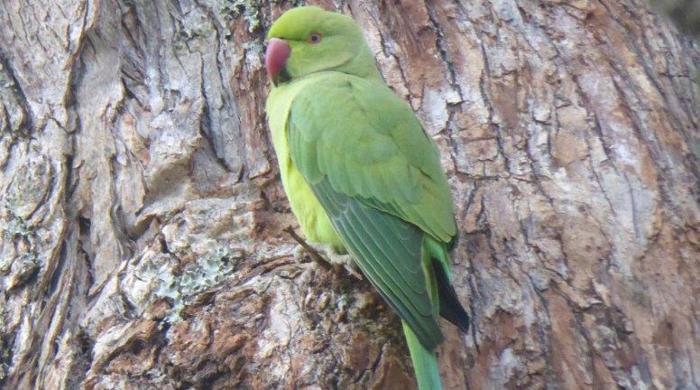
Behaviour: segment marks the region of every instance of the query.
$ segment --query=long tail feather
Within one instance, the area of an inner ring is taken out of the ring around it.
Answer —
[[[437,358],[435,352],[427,350],[420,342],[410,327],[402,320],[403,328],[409,349],[419,390],[441,390],[442,388]]]

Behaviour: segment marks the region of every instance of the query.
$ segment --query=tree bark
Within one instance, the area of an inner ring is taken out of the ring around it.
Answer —
[[[264,31],[290,4],[235,0],[69,0],[49,1],[0,1],[0,285],[0,386],[9,389],[350,388],[411,388],[416,386],[398,320],[367,282],[322,266],[300,251],[285,227],[296,226],[281,187],[264,117],[264,102],[269,86],[263,70]],[[412,105],[439,146],[455,197],[460,239],[453,256],[455,288],[475,321],[469,335],[443,323],[447,341],[439,350],[443,380],[447,389],[534,388],[700,388],[700,160],[699,47],[640,0],[617,0],[456,2],[447,0],[378,2],[311,2],[352,15],[363,28],[387,83]]]

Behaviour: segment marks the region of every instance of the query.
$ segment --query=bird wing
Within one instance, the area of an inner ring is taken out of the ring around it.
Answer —
[[[382,84],[339,73],[336,77],[325,77],[301,91],[293,101],[287,121],[287,138],[292,161],[304,177],[329,217],[334,227],[360,268],[388,302],[409,325],[426,347],[432,348],[443,339],[437,323],[438,309],[435,277],[429,263],[425,261],[423,241],[425,233],[442,243],[451,243],[456,233],[451,196],[445,176],[440,166],[437,149],[425,133],[410,107]]]

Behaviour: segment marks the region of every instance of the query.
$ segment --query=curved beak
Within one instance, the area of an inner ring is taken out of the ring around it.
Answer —
[[[268,44],[265,56],[265,64],[268,76],[276,87],[279,81],[288,81],[290,77],[286,69],[286,62],[291,53],[291,49],[285,40],[277,38],[271,38]]]

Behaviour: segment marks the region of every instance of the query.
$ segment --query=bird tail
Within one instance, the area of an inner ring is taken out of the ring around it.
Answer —
[[[450,261],[448,255],[445,245],[438,242],[427,234],[424,239],[424,248],[428,257],[428,264],[432,264],[432,270],[435,277],[435,281],[439,303],[439,314],[446,319],[454,324],[463,332],[467,333],[469,326],[469,317],[458,298],[451,281]]]
[[[406,322],[402,321],[403,329],[409,349],[419,390],[441,390],[442,388],[438,364],[437,357],[434,351],[427,350],[420,342],[410,327]]]

